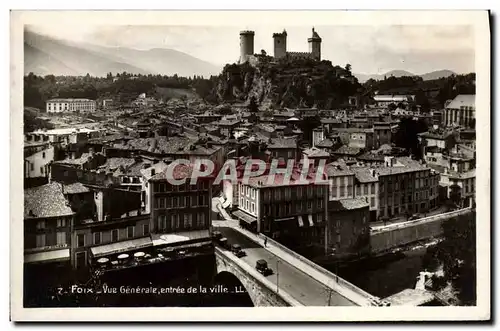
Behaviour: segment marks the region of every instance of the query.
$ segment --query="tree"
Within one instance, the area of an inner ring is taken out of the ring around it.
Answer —
[[[263,56],[267,56],[267,52],[263,49],[261,51],[261,55]]]
[[[258,108],[258,104],[257,104],[255,96],[252,96],[250,99],[248,107],[249,112],[253,113],[257,113],[259,109]]]
[[[351,67],[352,68],[351,64],[347,64],[345,65],[345,69],[350,75],[351,71]]]

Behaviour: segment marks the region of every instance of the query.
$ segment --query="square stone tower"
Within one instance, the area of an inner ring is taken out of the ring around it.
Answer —
[[[287,33],[284,29],[282,33],[275,33],[273,34],[274,44],[274,57],[277,59],[281,58],[286,56],[287,50],[286,41],[287,43]]]

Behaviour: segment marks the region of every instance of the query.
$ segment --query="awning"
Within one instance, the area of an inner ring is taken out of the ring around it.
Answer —
[[[243,221],[249,224],[253,224],[252,223],[257,221],[257,218],[250,215],[240,210],[236,210],[238,211],[233,212],[233,216],[234,216]]]
[[[155,234],[151,234],[152,245],[155,246],[173,244],[180,244],[183,242],[187,242],[200,239],[211,238],[210,235],[209,230],[196,230],[194,231],[188,231],[175,233]]]
[[[302,216],[298,216],[299,227],[303,227],[304,225],[303,221]]]
[[[312,226],[314,226],[313,219],[312,220],[312,216],[310,213],[308,216],[309,225]]]
[[[70,252],[69,249],[59,249],[61,250],[57,250],[41,252],[29,254],[24,256],[24,263],[49,262],[55,262],[60,261],[69,260],[70,256]]]
[[[146,247],[152,246],[153,244],[150,237],[145,237],[137,239],[130,240],[108,244],[94,247],[91,248],[91,251],[94,257],[100,257],[106,255],[115,254],[125,252],[132,250],[139,249]]]
[[[278,218],[273,220],[279,222],[281,221],[284,221],[291,220],[295,219],[295,217],[289,217],[285,218]]]

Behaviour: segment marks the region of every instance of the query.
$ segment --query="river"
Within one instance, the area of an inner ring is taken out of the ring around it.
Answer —
[[[422,269],[422,261],[426,251],[425,247],[413,250],[404,252],[400,258],[388,261],[378,262],[375,260],[355,265],[349,265],[338,269],[339,276],[343,278],[373,295],[383,298],[390,296],[408,288],[414,288],[416,284],[416,279]],[[324,267],[335,273],[335,266],[330,265]]]

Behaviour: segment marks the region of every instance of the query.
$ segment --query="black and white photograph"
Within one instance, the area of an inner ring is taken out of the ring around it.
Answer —
[[[490,126],[489,19],[487,11],[413,12],[168,12],[143,12],[11,11],[11,31],[13,75],[11,115],[20,129],[12,135],[11,167],[17,169],[10,188],[17,191],[11,209],[11,267],[12,308],[19,319],[36,312],[41,320],[114,320],[119,311],[131,320],[151,308],[165,313],[157,318],[176,319],[174,308],[244,309],[234,315],[227,309],[225,318],[259,319],[251,308],[290,307],[279,313],[280,320],[294,320],[294,308],[325,307],[323,320],[397,320],[399,316],[384,312],[399,308],[417,316],[423,306],[440,319],[456,306],[472,311],[452,314],[457,319],[489,319],[490,302]],[[69,317],[91,311],[87,317]],[[208,319],[219,317],[207,311]]]

